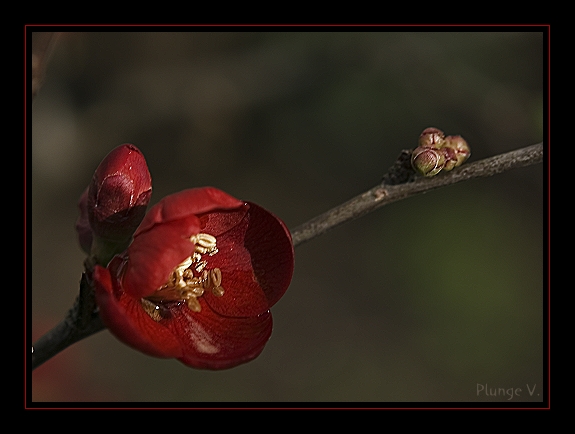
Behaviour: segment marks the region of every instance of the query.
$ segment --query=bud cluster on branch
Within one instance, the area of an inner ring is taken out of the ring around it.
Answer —
[[[443,132],[436,128],[431,127],[425,129],[420,136],[419,141],[419,146],[412,152],[411,162],[414,169],[422,175],[428,177],[436,175],[442,170],[449,171],[465,162],[471,155],[470,149],[466,141],[460,136],[445,136]]]

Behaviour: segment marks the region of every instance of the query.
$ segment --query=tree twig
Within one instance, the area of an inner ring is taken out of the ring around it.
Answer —
[[[105,328],[97,312],[94,297],[92,286],[86,274],[83,274],[80,284],[80,289],[79,294],[73,306],[62,321],[51,330],[35,342],[32,347],[32,360],[31,358],[32,369],[34,369],[55,355],[74,343],[87,337]]]
[[[449,172],[440,174],[430,178],[418,178],[414,181],[395,185],[390,185],[382,183],[342,204],[314,218],[292,230],[292,235],[294,246],[301,244],[343,223],[360,217],[390,203],[444,186],[479,177],[488,177],[509,170],[542,162],[543,158],[543,143],[537,144],[461,166]]]
[[[429,178],[418,178],[413,181],[403,182],[412,178],[408,176],[400,174],[405,164],[403,152],[394,169],[393,176],[385,176],[384,181],[371,189],[291,230],[294,247],[316,237],[337,226],[360,217],[385,205],[444,186],[479,177],[487,177],[513,169],[543,162],[543,143],[537,144],[461,166],[451,171]],[[73,307],[64,320],[38,340],[32,347],[32,370],[58,353],[74,343],[104,329],[95,307],[92,288],[88,277],[84,273],[80,286],[80,293]],[[402,183],[394,185],[389,184],[399,179]]]

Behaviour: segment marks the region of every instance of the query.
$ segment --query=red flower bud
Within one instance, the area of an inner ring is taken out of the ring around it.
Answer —
[[[150,209],[135,233],[133,241],[125,253],[114,258],[106,268],[96,266],[93,273],[96,299],[103,322],[117,338],[136,349],[156,357],[175,357],[185,364],[196,368],[219,369],[230,368],[253,359],[261,353],[272,332],[272,318],[269,310],[287,290],[293,273],[294,255],[290,233],[281,220],[257,205],[240,201],[215,188],[207,187],[187,190],[166,197]]]
[[[144,215],[151,196],[151,177],[144,156],[133,144],[123,144],[110,152],[102,161],[95,172],[89,187],[87,201],[87,209],[90,226],[94,235],[110,241],[122,241],[130,238],[140,223]]]

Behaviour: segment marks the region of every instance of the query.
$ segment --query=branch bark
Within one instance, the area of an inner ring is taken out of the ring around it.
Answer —
[[[385,181],[369,190],[291,230],[294,247],[314,238],[343,223],[356,219],[385,205],[428,191],[474,178],[491,176],[513,169],[540,163],[543,161],[543,143],[537,144],[461,166],[451,171],[429,178],[418,178],[413,181],[390,186],[390,177],[385,177]],[[98,315],[93,296],[93,290],[88,277],[84,274],[81,281],[79,295],[74,305],[64,320],[34,343],[32,349],[32,369],[34,369],[58,353],[74,343],[91,335],[105,328]]]

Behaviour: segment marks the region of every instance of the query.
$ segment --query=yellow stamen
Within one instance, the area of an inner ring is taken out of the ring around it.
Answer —
[[[154,294],[141,300],[143,309],[155,322],[163,319],[159,305],[168,302],[185,302],[188,308],[194,312],[201,312],[201,307],[198,298],[204,294],[205,290],[209,290],[214,296],[221,297],[224,293],[224,289],[221,285],[222,281],[222,274],[219,268],[208,269],[208,262],[202,259],[204,255],[214,256],[218,251],[215,236],[204,233],[200,233],[190,237],[190,241],[194,244],[194,250],[192,254],[173,269],[166,283],[159,288]]]

